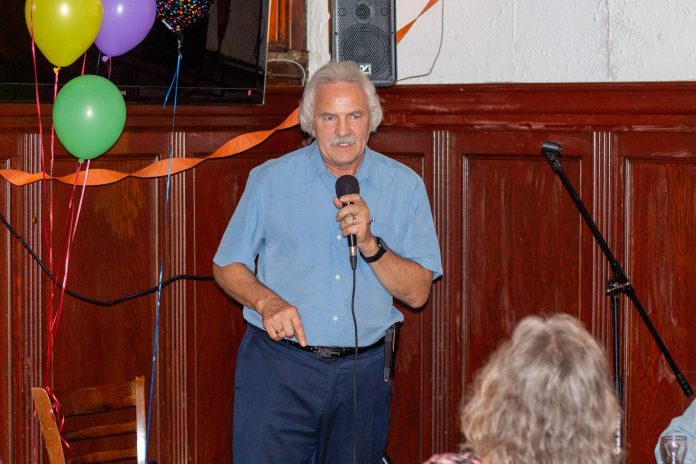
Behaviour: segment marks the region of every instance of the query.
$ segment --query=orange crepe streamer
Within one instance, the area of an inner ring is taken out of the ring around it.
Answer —
[[[229,157],[247,150],[263,142],[274,133],[294,126],[299,123],[299,108],[293,111],[282,123],[270,130],[264,130],[242,134],[231,139],[225,143],[208,156],[201,158],[175,158],[171,160],[171,171],[172,175],[188,170],[209,159]],[[132,173],[126,173],[105,169],[92,169],[85,185],[92,186],[111,184],[122,180],[127,177],[146,178],[162,177],[167,175],[169,166],[169,159],[162,159]],[[67,184],[84,183],[84,172],[62,176],[51,176],[42,172],[32,173],[12,169],[8,170],[0,170],[0,175],[15,186],[24,186],[43,179],[54,180]]]
[[[407,33],[416,21],[427,11],[440,0],[429,0],[429,1],[420,13],[411,21],[405,25],[396,32],[396,43],[398,44],[403,38]]]

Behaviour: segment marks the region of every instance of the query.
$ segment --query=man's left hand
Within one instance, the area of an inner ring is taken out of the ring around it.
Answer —
[[[334,198],[333,203],[339,210],[336,216],[337,221],[344,237],[352,234],[356,236],[356,244],[361,253],[367,256],[371,256],[377,252],[377,243],[371,232],[371,220],[370,211],[367,204],[358,193],[344,195],[340,198]]]

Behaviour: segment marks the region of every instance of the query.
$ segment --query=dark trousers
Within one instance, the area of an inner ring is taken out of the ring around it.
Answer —
[[[270,339],[265,332],[250,326],[244,336],[238,353],[235,380],[233,434],[233,463],[238,464],[351,464],[359,464],[380,464],[386,446],[389,422],[389,405],[392,388],[391,382],[383,381],[383,348],[379,347],[358,355],[356,374],[354,378],[354,357],[323,359],[314,354]],[[353,381],[357,384],[357,428],[354,421]]]

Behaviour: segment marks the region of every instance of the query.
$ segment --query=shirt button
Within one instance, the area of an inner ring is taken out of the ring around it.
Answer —
[[[332,318],[332,319],[335,323],[338,319],[338,318],[335,314]]]
[[[337,240],[341,240],[342,239],[342,235],[340,234],[339,234],[336,236]]]
[[[337,274],[336,276],[335,274],[335,279],[338,280],[342,279],[341,278],[341,275]]]

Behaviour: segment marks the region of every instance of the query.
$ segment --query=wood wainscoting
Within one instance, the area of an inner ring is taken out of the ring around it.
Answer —
[[[605,290],[612,271],[565,190],[539,149],[546,139],[563,145],[563,167],[629,277],[648,314],[687,379],[696,385],[696,362],[689,357],[696,320],[688,315],[696,300],[689,283],[696,280],[696,84],[689,83],[398,86],[380,90],[387,117],[370,146],[412,167],[425,179],[443,252],[445,277],[435,284],[431,301],[420,314],[407,311],[398,350],[389,454],[396,464],[418,464],[434,452],[458,448],[458,405],[476,370],[524,315],[563,311],[578,316],[612,354],[611,306]],[[50,279],[4,226],[0,232],[0,275],[4,310],[0,323],[0,362],[6,375],[0,377],[0,461],[29,464],[40,444],[38,424],[32,413],[30,386],[49,385],[57,389],[114,382],[145,374],[149,388],[155,327],[159,334],[149,453],[158,463],[230,463],[233,368],[237,346],[244,329],[240,311],[211,281],[179,280],[164,288],[158,320],[155,293],[107,307],[65,296],[49,379],[44,377]],[[166,179],[131,179],[86,190],[70,260],[68,288],[82,295],[106,302],[156,286],[161,259],[164,255],[164,278],[179,274],[211,275],[211,259],[252,167],[307,142],[298,128],[287,129],[241,155],[205,162],[171,179],[168,214],[165,218]],[[171,109],[129,105],[126,130],[115,146],[91,166],[131,172],[169,156],[204,157],[234,135],[275,127],[297,106],[299,88],[269,89],[263,107],[179,107],[173,133]],[[628,463],[651,462],[652,448],[660,431],[689,404],[631,301],[620,299],[620,362],[626,412],[623,430]],[[53,269],[60,268],[65,256],[67,210],[72,186],[51,182],[16,187],[3,180],[0,189],[1,213],[46,263],[53,255]],[[0,157],[3,169],[38,171],[41,166],[38,120],[34,105],[0,105]],[[54,173],[72,174],[76,163],[57,142]],[[44,140],[48,154],[50,118],[43,116]]]

